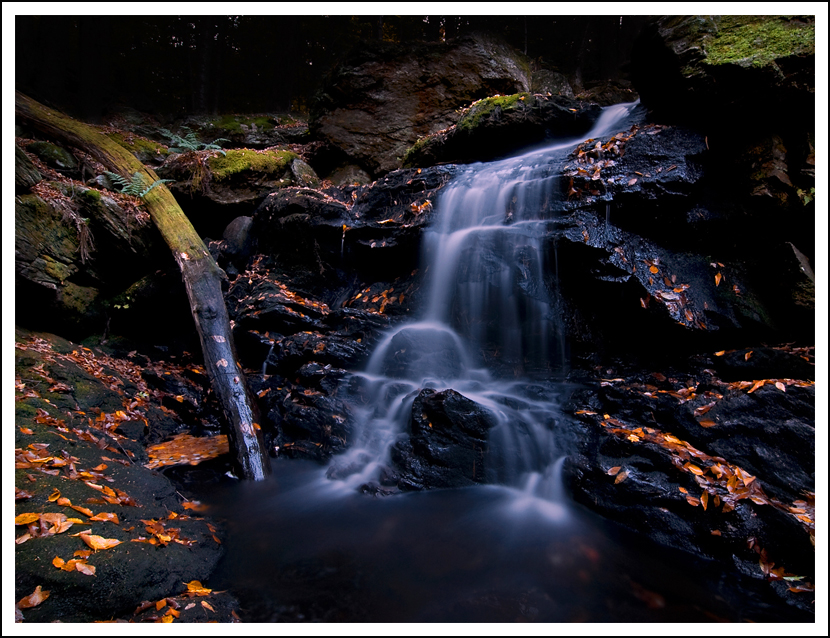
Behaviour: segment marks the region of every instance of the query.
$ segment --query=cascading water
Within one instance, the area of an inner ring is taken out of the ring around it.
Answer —
[[[560,191],[556,182],[564,156],[577,139],[514,159],[467,167],[445,191],[437,207],[437,221],[424,240],[424,266],[429,268],[428,301],[418,319],[395,328],[381,339],[364,371],[353,375],[347,383],[361,427],[351,448],[324,471],[312,462],[276,459],[272,478],[261,482],[240,482],[202,496],[232,530],[223,546],[227,554],[209,582],[213,589],[230,589],[242,603],[246,619],[255,622],[515,622],[700,622],[704,612],[715,618],[741,619],[746,595],[729,596],[722,569],[609,528],[601,519],[566,503],[558,476],[568,450],[561,440],[571,431],[564,422],[557,373],[566,371],[565,349],[556,314],[555,294],[549,297],[543,273],[557,273],[557,251],[543,245],[546,220]],[[428,490],[385,498],[367,498],[355,488],[371,482],[390,485],[391,450],[404,438],[415,398],[423,388],[452,388],[487,409],[496,423],[489,431],[486,483],[464,489]],[[609,108],[586,138],[627,127],[622,121],[632,105]]]
[[[545,283],[545,272],[549,270],[544,243],[547,218],[561,192],[560,171],[569,150],[585,138],[598,137],[618,127],[637,103],[607,107],[592,130],[584,138],[569,140],[514,158],[466,167],[443,192],[437,206],[435,225],[426,233],[422,260],[428,276],[427,304],[419,319],[393,329],[379,342],[364,371],[352,379],[354,397],[360,400],[357,417],[362,428],[351,451],[335,459],[330,475],[338,477],[349,490],[367,483],[383,483],[390,461],[390,446],[404,433],[413,401],[420,389],[453,389],[491,411],[496,423],[489,435],[486,482],[515,487],[548,500],[556,499],[556,460],[562,456],[554,435],[555,422],[560,416],[558,391],[552,384],[529,379],[554,376],[566,372],[565,338]]]

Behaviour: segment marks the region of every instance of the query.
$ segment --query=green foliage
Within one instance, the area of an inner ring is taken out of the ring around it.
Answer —
[[[461,118],[457,124],[457,128],[463,130],[471,130],[477,127],[483,118],[494,112],[497,108],[503,111],[508,111],[519,108],[523,108],[529,105],[533,102],[533,96],[528,93],[519,93],[514,95],[500,96],[502,95],[482,99],[475,102],[465,109]]]
[[[182,132],[186,132],[184,137],[173,133],[170,130],[163,128],[159,130],[172,141],[169,147],[169,151],[177,153],[181,153],[189,151],[208,150],[214,150],[219,151],[223,156],[225,153],[217,142],[230,142],[225,138],[216,138],[213,142],[207,143],[199,142],[195,133],[186,127],[182,127]]]
[[[109,171],[105,171],[106,175],[120,193],[127,195],[143,198],[155,187],[161,184],[174,181],[167,179],[160,179],[147,186],[141,173],[137,170],[130,181],[118,174]]]

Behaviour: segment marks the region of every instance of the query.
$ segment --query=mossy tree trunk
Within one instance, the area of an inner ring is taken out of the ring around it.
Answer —
[[[269,474],[269,464],[258,422],[258,411],[237,358],[230,329],[229,319],[221,288],[225,273],[218,266],[169,190],[162,184],[148,192],[143,200],[148,212],[174,256],[182,273],[212,386],[220,400],[229,423],[231,447],[243,478],[258,480]],[[156,173],[139,162],[131,153],[91,127],[48,108],[16,91],[16,114],[22,121],[53,138],[88,153],[110,170],[130,179],[136,171],[142,174],[148,186],[158,179]]]

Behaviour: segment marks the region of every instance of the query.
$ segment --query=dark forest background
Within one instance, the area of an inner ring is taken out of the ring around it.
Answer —
[[[16,16],[15,87],[34,98],[86,120],[96,121],[110,110],[125,106],[156,114],[289,112],[304,115],[327,73],[352,49],[369,40],[434,42],[480,31],[496,33],[531,59],[535,68],[545,68],[566,74],[576,92],[598,82],[624,78],[632,42],[649,17],[645,16],[150,16],[89,16]]]

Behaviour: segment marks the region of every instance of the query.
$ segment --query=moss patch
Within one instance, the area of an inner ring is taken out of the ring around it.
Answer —
[[[145,153],[151,155],[167,155],[171,152],[160,144],[143,137],[132,135],[125,136],[123,133],[108,133],[107,136],[121,146],[135,155],[139,153]]]
[[[208,163],[214,180],[221,181],[235,174],[245,171],[251,171],[269,175],[277,174],[285,170],[291,162],[298,157],[295,153],[288,151],[271,150],[265,151],[257,151],[250,149],[231,149],[223,156],[218,154],[210,158]]]
[[[210,122],[216,128],[224,130],[233,133],[238,133],[242,132],[242,124],[249,127],[253,124],[260,129],[272,129],[279,123],[275,118],[268,116],[261,116],[249,117],[229,115],[224,115]]]
[[[815,26],[814,19],[806,17],[797,20],[792,16],[722,16],[717,32],[708,44],[706,63],[714,65],[733,63],[763,67],[778,58],[794,55],[804,55],[815,54]]]
[[[507,96],[497,96],[483,99],[473,103],[469,109],[464,114],[457,124],[457,128],[461,130],[472,130],[478,126],[482,118],[489,115],[499,109],[503,111],[513,110],[530,104],[533,100],[533,96],[529,93],[520,93]]]

